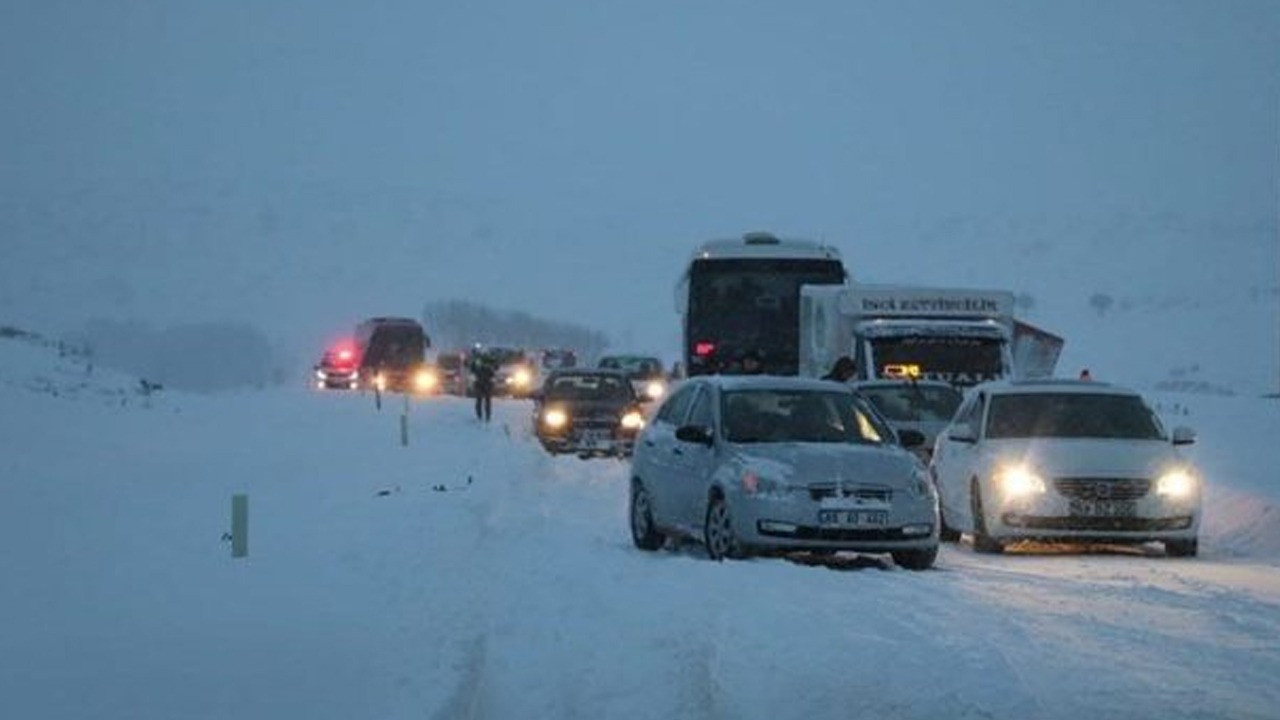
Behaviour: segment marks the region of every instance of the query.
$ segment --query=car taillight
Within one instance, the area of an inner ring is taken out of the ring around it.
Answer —
[[[702,357],[705,357],[711,355],[715,351],[716,343],[703,341],[695,343],[694,348],[695,355]]]

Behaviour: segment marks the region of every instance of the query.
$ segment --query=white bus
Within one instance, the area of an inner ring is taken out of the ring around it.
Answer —
[[[808,240],[782,239],[767,233],[748,233],[741,238],[707,241],[695,251],[676,288],[676,308],[682,319],[683,342],[682,357],[685,371],[689,376],[738,370],[744,355],[759,355],[765,374],[796,375],[799,369],[799,310],[800,290],[803,285],[840,285],[849,281],[839,252],[833,247]]]

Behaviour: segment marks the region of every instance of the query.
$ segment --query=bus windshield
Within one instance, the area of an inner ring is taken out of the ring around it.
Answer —
[[[837,259],[796,259],[763,257],[755,258],[696,259],[689,269],[689,294],[686,315],[686,365],[691,375],[730,370],[748,353],[759,353],[764,373],[794,376],[798,371],[799,299],[801,286],[808,284],[841,284],[845,278],[844,265]]]

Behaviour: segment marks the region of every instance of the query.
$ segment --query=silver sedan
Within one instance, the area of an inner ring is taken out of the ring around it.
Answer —
[[[632,461],[630,523],[634,544],[649,551],[661,547],[669,536],[692,538],[704,543],[711,559],[736,558],[767,550],[890,552],[896,564],[916,570],[931,567],[939,548],[938,500],[925,468],[860,397],[843,385],[827,381],[763,376],[702,376],[683,383],[657,410],[637,443]],[[906,446],[920,443],[921,434],[906,430],[900,439]]]

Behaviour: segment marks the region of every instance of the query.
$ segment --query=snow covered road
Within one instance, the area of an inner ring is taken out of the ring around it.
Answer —
[[[777,718],[1223,718],[1280,718],[1280,562],[1235,537],[1273,537],[1264,517],[1250,535],[1228,521],[1204,541],[1202,558],[1176,561],[1154,549],[1037,547],[1003,556],[977,556],[965,545],[945,547],[934,572],[910,573],[873,560],[841,557],[822,567],[773,558],[712,564],[694,546],[648,554],[632,548],[626,526],[626,463],[547,457],[528,436],[528,404],[500,402],[492,426],[477,425],[466,401],[447,397],[412,405],[409,447],[399,446],[397,400],[376,413],[369,398],[284,391],[213,398],[174,396],[142,409],[0,387],[4,491],[0,638],[0,715],[7,718]],[[230,494],[251,496],[250,558],[233,561],[224,542]],[[1197,424],[1210,458],[1233,457],[1239,413],[1223,413],[1223,426]],[[1276,450],[1248,444],[1261,466],[1275,467]],[[1277,502],[1244,482],[1237,495],[1265,505]],[[1274,422],[1275,405],[1253,400],[1259,423]]]

